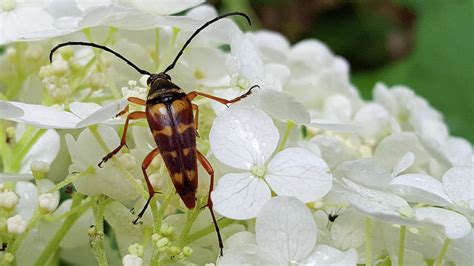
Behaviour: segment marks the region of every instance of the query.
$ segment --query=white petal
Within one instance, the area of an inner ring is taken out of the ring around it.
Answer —
[[[309,126],[321,129],[333,131],[338,132],[356,132],[360,130],[361,128],[352,124],[339,122],[322,119],[311,119],[311,123],[307,126]]]
[[[458,166],[450,169],[444,174],[442,180],[444,189],[446,192],[456,204],[466,206],[474,210],[474,192],[473,167],[464,167]]]
[[[333,168],[345,161],[356,160],[359,156],[355,150],[351,149],[339,140],[333,137],[326,136],[322,135],[317,135],[310,141],[317,144],[321,152],[321,156],[330,167]]]
[[[393,179],[390,183],[390,189],[400,195],[406,199],[411,202],[445,206],[449,205],[453,202],[449,197],[444,191],[442,184],[437,180],[430,176],[423,174],[404,174],[406,175],[401,175]]]
[[[233,99],[239,96],[245,92],[241,91],[238,87],[230,87],[232,88],[215,90],[214,89],[213,94],[215,96],[229,100]],[[211,101],[211,105],[214,111],[217,115],[221,115],[220,114],[228,109],[226,106],[220,103],[215,101]],[[239,102],[235,104],[241,104],[241,102]]]
[[[10,102],[0,101],[0,105],[8,107],[0,109],[0,118],[21,123],[35,126],[41,128],[47,128],[68,129],[75,128],[76,123],[79,121],[79,118],[73,114],[59,109],[55,107],[51,107],[40,105],[29,104],[17,102]],[[23,113],[19,115],[19,108]],[[12,113],[8,112],[12,111]]]
[[[364,138],[369,139],[373,139],[374,142],[377,142],[382,137],[387,135],[391,132],[390,121],[390,116],[386,109],[382,106],[378,104],[374,103],[369,103],[360,108],[357,112],[354,117],[354,122],[361,127],[360,133]]]
[[[400,211],[405,209],[409,211],[411,209],[407,202],[402,198],[393,194],[363,187],[347,179],[343,179],[345,184],[349,189],[349,193],[346,194],[346,198],[356,209],[373,217],[386,221],[403,224],[410,223],[400,215]]]
[[[233,106],[221,114],[214,120],[209,137],[211,149],[218,160],[230,166],[241,169],[249,169],[253,166],[258,165],[263,165],[276,148],[279,140],[279,132],[268,115],[258,109],[247,107]]]
[[[391,176],[394,177],[398,175],[410,167],[414,163],[415,159],[415,155],[411,152],[407,152],[399,161],[395,166],[393,169]]]
[[[358,257],[358,252],[354,249],[350,249],[344,252],[329,246],[325,245],[317,245],[310,255],[303,264],[308,265],[312,265],[316,266],[317,265],[328,266],[332,265],[333,266],[350,266],[357,265]]]
[[[18,204],[14,210],[14,213],[21,215],[25,219],[30,220],[37,206],[37,190],[35,185],[29,182],[16,182],[16,193],[20,196],[20,200]]]
[[[462,138],[454,137],[449,137],[447,142],[446,145],[446,153],[448,158],[449,158],[453,165],[465,165],[469,164],[470,161],[471,163],[472,153],[473,155],[472,145],[466,140]]]
[[[256,238],[258,245],[280,261],[286,262],[299,261],[306,257],[312,250],[316,242],[317,227],[312,215],[308,208],[301,201],[292,197],[281,196],[273,198],[263,207],[256,220]]]
[[[447,238],[452,239],[456,239],[461,238],[465,236],[471,232],[471,225],[467,219],[462,215],[456,212],[440,208],[430,207],[420,208],[415,210],[416,214],[415,218],[416,220],[424,223],[428,222],[432,224],[440,226],[444,232]]]
[[[143,12],[148,14],[159,15],[168,15],[178,13],[185,10],[198,5],[205,1],[203,0],[183,0],[179,1],[171,0],[133,0],[132,3],[137,9]]]
[[[98,104],[93,102],[72,102],[69,106],[70,111],[81,119],[83,119],[94,113],[96,111],[102,107]]]
[[[219,179],[218,183],[211,195],[215,210],[222,215],[229,218],[242,220],[256,217],[260,210],[271,196],[270,190],[263,180],[255,177],[249,173],[231,173],[225,175]]]
[[[262,89],[262,90],[258,92],[258,100],[257,107],[267,113],[271,116],[283,121],[291,120],[297,123],[309,123],[310,118],[310,114],[303,105],[295,100],[292,96],[285,92],[280,92],[273,90],[266,90]]]
[[[225,250],[224,256],[219,258],[216,265],[253,265],[258,266],[260,265],[265,266],[269,266],[286,265],[286,263],[281,261],[276,260],[268,253],[256,245],[251,244],[248,244]]]
[[[78,122],[76,126],[79,128],[81,127],[85,127],[91,125],[97,124],[106,120],[113,118],[119,113],[124,110],[124,109],[128,104],[128,100],[126,99],[121,99],[116,101],[112,102],[97,110],[85,118]]]
[[[234,65],[230,71],[232,72],[235,71],[250,81],[260,80],[264,78],[264,65],[262,61],[258,50],[248,37],[244,36],[235,36],[231,43],[231,54],[234,58]]]
[[[49,164],[53,163],[59,153],[60,149],[60,136],[54,129],[50,129],[45,132],[31,148],[25,156],[22,162],[22,165],[20,171],[22,173],[31,173],[30,164],[34,161],[40,161],[45,162]]]
[[[351,161],[345,161],[338,165],[334,173],[335,176],[340,177],[344,177],[352,180],[369,187],[380,188],[385,188],[389,183],[391,179],[390,174],[386,169],[382,168],[378,162],[372,159],[368,158],[362,158],[357,160]]]
[[[336,247],[342,250],[346,250],[352,248],[358,248],[362,246],[365,242],[365,223],[366,217],[350,207],[338,215],[336,220],[333,223],[330,228],[330,237],[335,246]]]
[[[239,246],[248,244],[252,244],[256,245],[257,243],[256,244],[255,234],[252,233],[248,231],[241,231],[229,237],[225,240],[225,244],[224,246],[229,249],[238,247]]]
[[[277,195],[291,196],[295,197],[304,202],[316,201],[328,193],[332,186],[332,177],[330,173],[329,168],[324,161],[313,153],[304,149],[295,147],[286,149],[276,154],[269,164],[267,169],[268,173],[265,178],[268,184]]]

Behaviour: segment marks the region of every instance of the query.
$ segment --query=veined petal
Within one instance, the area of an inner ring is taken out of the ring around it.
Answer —
[[[419,208],[414,211],[416,211],[415,220],[425,223],[429,223],[440,226],[448,239],[456,239],[461,238],[465,236],[471,232],[471,225],[466,217],[456,212],[440,208],[430,207],[423,208]]]
[[[51,107],[40,105],[29,104],[18,102],[12,102],[0,101],[0,107],[5,106],[0,109],[0,118],[25,124],[41,128],[71,129],[73,129],[80,119],[72,113],[64,111],[56,107]],[[21,115],[19,110],[23,113]],[[8,112],[12,111],[12,113]]]
[[[92,113],[77,123],[76,127],[80,128],[83,127],[96,124],[115,117],[117,114],[124,110],[124,109],[128,104],[128,100],[126,99],[122,99],[115,101],[108,104]],[[78,108],[77,104],[75,107]]]
[[[444,206],[449,205],[453,203],[449,197],[444,191],[442,184],[437,180],[430,176],[423,174],[404,174],[406,175],[401,175],[393,179],[390,183],[390,189],[403,197],[409,201],[417,203],[423,203],[435,205],[440,205]]]
[[[279,261],[283,262],[287,265],[291,262],[302,260],[310,253],[316,243],[317,227],[312,215],[308,208],[300,201],[292,197],[281,196],[273,198],[263,207],[256,220],[256,239],[259,246],[270,254]]]
[[[343,180],[349,191],[346,195],[346,200],[358,210],[369,215],[382,220],[402,224],[417,224],[401,216],[401,212],[407,212],[406,216],[413,215],[411,207],[408,204],[403,198],[390,193],[367,188],[359,185],[347,179],[343,178]]]
[[[344,252],[332,247],[325,245],[317,245],[308,258],[305,260],[304,265],[319,266],[348,266],[357,265],[358,258],[358,254],[356,250],[352,248]]]
[[[271,116],[284,121],[291,120],[297,123],[309,123],[310,119],[310,115],[304,106],[304,105],[296,101],[293,96],[285,92],[281,92],[273,90],[262,90],[258,92],[258,100],[257,107],[267,113]]]
[[[255,177],[249,173],[231,173],[225,175],[219,179],[218,183],[211,195],[214,208],[219,214],[232,219],[244,220],[256,217],[260,210],[271,196],[270,190],[263,180]]]
[[[455,166],[447,171],[442,177],[443,185],[445,191],[457,205],[465,206],[474,209],[474,183],[473,176],[474,170],[472,166]]]
[[[286,262],[279,261],[273,258],[271,254],[262,249],[258,246],[253,244],[246,244],[234,248],[226,249],[223,257],[220,257],[217,261],[217,265],[233,265],[231,266],[240,265],[256,265],[268,266],[287,265]]]
[[[279,132],[268,115],[258,109],[247,107],[233,106],[218,116],[214,121],[209,136],[211,149],[217,159],[227,165],[237,168],[250,170],[252,166],[259,165],[263,165],[276,148],[279,140]]]
[[[357,160],[349,161],[345,161],[339,164],[336,169],[334,173],[335,177],[344,177],[352,180],[364,185],[368,187],[379,188],[384,189],[389,183],[391,178],[390,176],[390,172],[383,168],[377,161],[370,158],[362,158]]]
[[[145,13],[150,13],[156,15],[166,15],[178,13],[185,10],[198,5],[204,2],[204,0],[182,0],[178,1],[172,0],[133,0],[132,3],[137,9]]]
[[[266,181],[269,185],[278,195],[295,197],[304,202],[316,201],[328,193],[332,186],[332,177],[328,166],[322,159],[311,152],[304,149],[295,147],[286,149],[276,154],[269,164],[267,168],[268,173],[265,178]]]

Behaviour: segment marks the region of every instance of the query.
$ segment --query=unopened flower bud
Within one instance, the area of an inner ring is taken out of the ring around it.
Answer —
[[[63,59],[62,57],[58,57],[57,59],[52,62],[52,70],[55,75],[60,76],[67,74],[69,71],[69,66],[68,62]]]
[[[174,233],[174,227],[173,227],[166,223],[163,223],[160,228],[160,233],[164,236],[169,236]]]
[[[171,246],[167,251],[167,252],[170,257],[174,257],[180,254],[181,251],[180,250],[177,246]]]
[[[40,161],[34,161],[30,164],[30,168],[34,177],[37,179],[43,179],[49,171],[50,169],[50,164],[46,162]]]
[[[90,85],[92,90],[97,90],[102,88],[105,87],[106,83],[106,81],[105,77],[103,73],[94,73],[89,77]]]
[[[0,195],[0,207],[7,211],[11,211],[12,210],[16,207],[19,202],[19,198],[17,194],[15,192],[11,191],[7,191],[5,192],[1,192]]]
[[[161,236],[160,235],[155,233],[155,234],[152,235],[152,241],[156,242],[157,241],[161,239]]]
[[[40,212],[44,214],[52,212],[58,207],[59,203],[59,197],[56,196],[51,193],[45,193],[47,194],[43,194],[39,195],[38,199],[38,203]]]
[[[192,256],[193,252],[193,249],[187,246],[186,246],[184,247],[183,248],[183,254],[185,257],[189,257]]]
[[[144,253],[144,247],[141,245],[137,243],[130,245],[128,248],[129,253],[135,255],[140,256],[138,257],[143,257]]]
[[[14,255],[11,253],[5,253],[3,256],[2,261],[2,265],[8,265],[13,262],[14,258]]]
[[[164,237],[165,238],[162,238],[157,241],[156,242],[156,246],[159,248],[165,247],[165,246],[169,245],[170,242],[168,238]]]
[[[16,59],[17,53],[17,49],[14,47],[11,46],[7,48],[5,52],[6,56],[7,56],[8,60],[13,61]]]
[[[118,157],[119,162],[123,165],[126,170],[130,170],[134,168],[137,164],[135,157],[131,154],[129,153],[125,153]]]
[[[32,61],[36,61],[40,59],[43,55],[43,51],[41,46],[32,44],[30,46],[29,44],[24,54],[26,59]]]
[[[127,255],[123,257],[122,262],[124,266],[141,266],[143,263],[143,259],[134,254],[127,254]]]
[[[22,218],[22,216],[18,215],[8,218],[7,223],[7,229],[9,233],[15,234],[19,235],[24,233],[27,227],[27,221]]]

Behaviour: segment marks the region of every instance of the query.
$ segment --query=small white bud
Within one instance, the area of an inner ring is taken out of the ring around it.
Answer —
[[[57,59],[52,62],[52,70],[54,74],[60,76],[64,75],[69,72],[69,65],[67,61],[66,61],[61,57],[57,57]]]
[[[124,266],[141,266],[143,263],[143,259],[134,254],[127,254],[127,255],[123,257],[122,262]]]
[[[10,211],[14,209],[17,205],[19,203],[19,199],[18,195],[14,192],[10,191],[5,191],[7,192],[1,192],[0,195],[0,207],[7,211]]]
[[[169,256],[172,257],[174,257],[180,254],[181,251],[180,250],[177,246],[171,246],[167,251]]]
[[[13,262],[14,260],[14,255],[11,253],[5,253],[3,256],[2,263],[7,265]]]
[[[156,242],[157,241],[162,238],[161,237],[160,235],[155,233],[155,234],[152,235],[152,241]]]
[[[32,172],[34,177],[38,179],[43,179],[49,171],[50,169],[50,164],[46,162],[40,161],[34,161],[30,164],[30,168]]]
[[[183,254],[185,257],[189,257],[192,256],[193,252],[193,249],[187,246],[186,246],[184,247],[183,248]]]
[[[170,224],[164,223],[163,223],[160,228],[160,233],[164,236],[168,236],[174,233],[174,227],[169,225]]]
[[[18,215],[8,218],[7,223],[7,229],[9,233],[15,234],[19,235],[24,233],[27,227],[27,221],[22,218],[22,216]]]
[[[17,54],[17,49],[14,47],[11,46],[7,48],[5,52],[6,55],[9,60],[12,61],[16,58]]]
[[[43,51],[41,46],[32,44],[33,45],[28,45],[28,46],[24,54],[25,54],[25,58],[28,60],[35,61],[40,60],[43,55]]]
[[[126,170],[130,170],[134,168],[137,164],[135,157],[131,154],[129,153],[125,153],[118,157],[119,162],[123,165]]]
[[[39,195],[38,200],[39,208],[40,212],[44,214],[49,213],[53,211],[58,207],[59,203],[59,197],[56,196],[51,193],[45,193],[47,194],[43,194]]]
[[[162,238],[157,241],[156,240],[156,245],[159,249],[160,248],[164,247],[170,244],[170,242],[168,238],[164,237],[165,238]]]
[[[93,90],[97,90],[102,88],[105,87],[106,83],[106,81],[105,77],[103,73],[93,73],[89,78],[90,83],[92,91]]]

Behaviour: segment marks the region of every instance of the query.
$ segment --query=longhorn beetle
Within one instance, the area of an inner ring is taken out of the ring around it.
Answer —
[[[99,164],[99,168],[122,149],[126,144],[126,136],[130,120],[147,119],[150,128],[157,146],[145,158],[142,164],[142,170],[146,183],[149,195],[145,205],[133,223],[135,224],[143,215],[155,193],[146,171],[155,156],[161,155],[177,192],[187,208],[191,209],[195,207],[198,182],[197,162],[198,160],[210,176],[210,183],[207,206],[210,211],[218,238],[221,257],[223,253],[223,244],[216,218],[212,209],[212,202],[210,195],[213,189],[214,177],[214,170],[205,156],[196,149],[196,133],[198,126],[198,117],[199,111],[198,106],[190,101],[199,96],[206,97],[228,106],[248,96],[257,85],[253,86],[245,93],[231,100],[221,98],[201,92],[195,91],[186,94],[181,88],[171,82],[171,77],[166,73],[174,68],[179,58],[195,36],[209,25],[223,18],[231,16],[243,16],[251,26],[250,18],[246,14],[238,12],[232,12],[217,17],[207,22],[195,31],[184,44],[172,63],[162,73],[154,74],[139,68],[123,56],[107,47],[93,43],[83,42],[67,42],[59,44],[52,49],[49,58],[51,63],[54,51],[65,46],[89,46],[109,52],[121,59],[140,73],[149,76],[147,82],[149,89],[146,101],[139,98],[129,97],[127,101],[139,105],[146,106],[145,111],[137,111],[129,113],[126,119],[120,145],[106,155]],[[120,114],[128,111],[128,106]],[[194,117],[193,110],[197,113]]]

